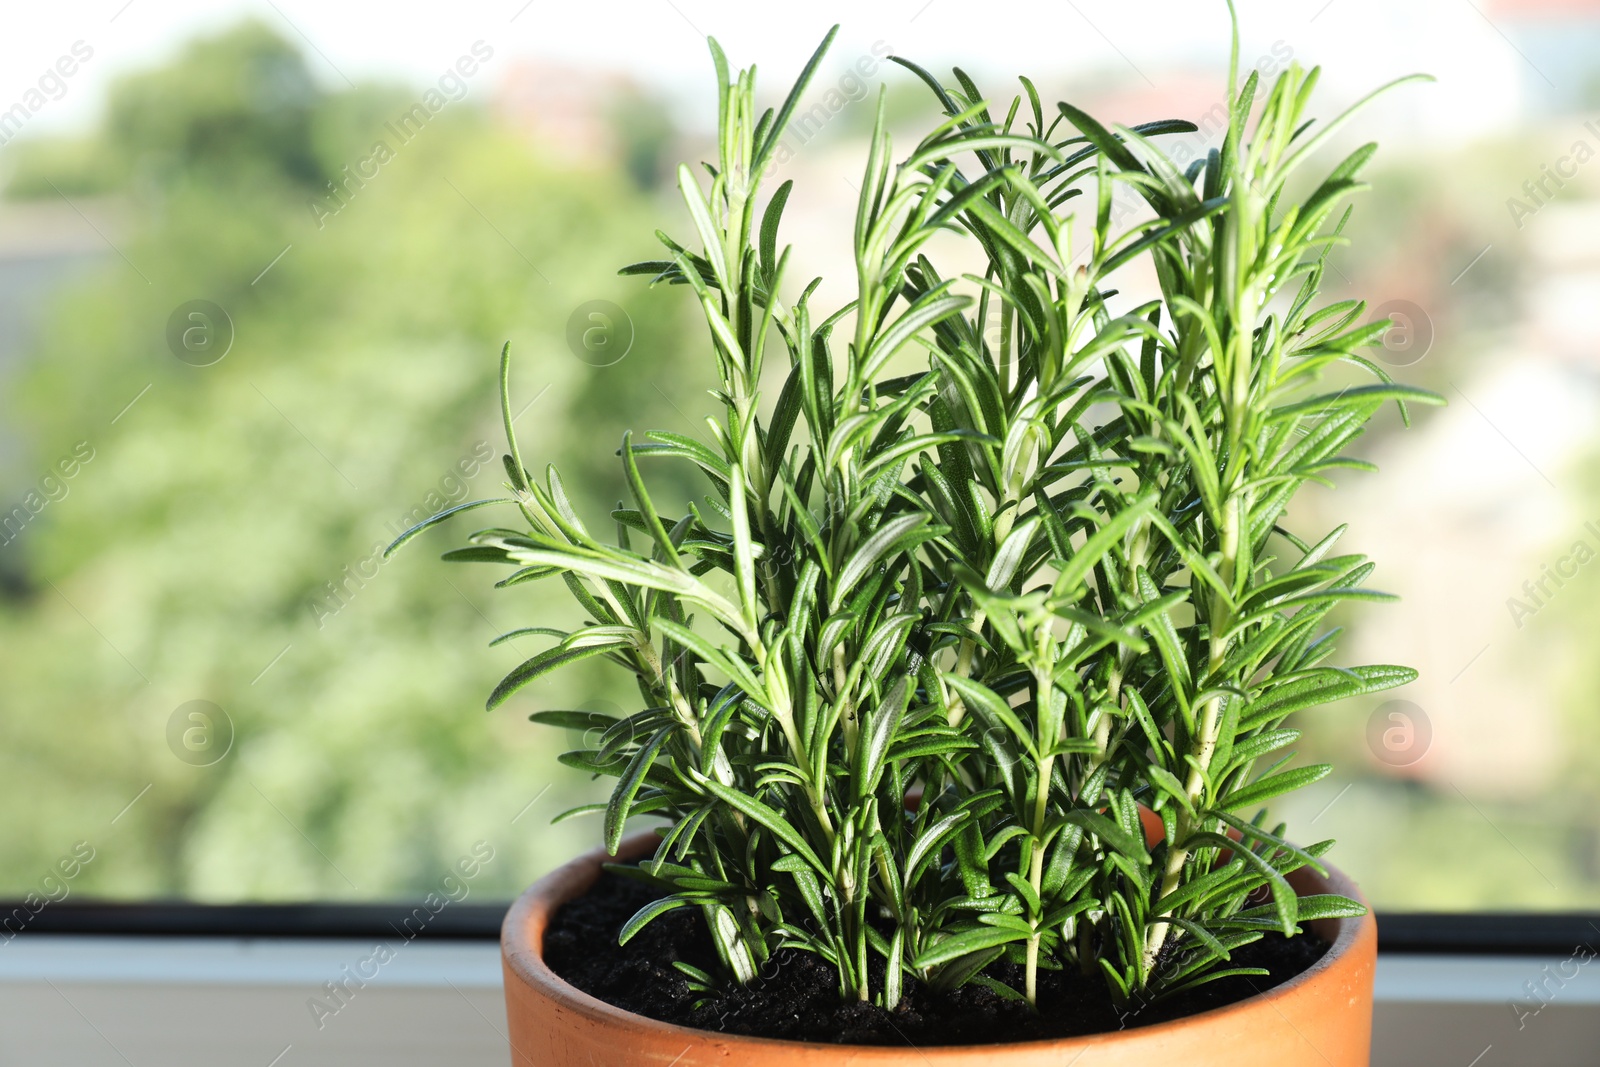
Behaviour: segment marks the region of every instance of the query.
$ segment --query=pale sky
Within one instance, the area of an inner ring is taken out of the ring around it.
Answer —
[[[374,75],[428,82],[479,38],[495,49],[496,61],[537,56],[631,72],[639,81],[663,88],[688,116],[707,114],[709,69],[701,33],[717,36],[736,63],[759,62],[770,89],[791,77],[830,24],[844,23],[830,60],[841,69],[878,40],[927,65],[959,64],[990,75],[1029,73],[1046,82],[1103,70],[1138,79],[1178,66],[1221,66],[1228,51],[1224,0],[1019,0],[981,7],[958,0],[867,0],[781,5],[743,0],[593,0],[585,3],[507,0],[375,4],[318,0],[98,0],[92,3],[12,4],[0,42],[0,111],[17,101],[78,40],[95,53],[30,123],[30,132],[67,129],[91,122],[108,82],[118,73],[156,63],[188,37],[254,14],[308,45],[313,71],[331,87]],[[1409,93],[1386,122],[1430,139],[1457,140],[1508,123],[1518,109],[1518,86],[1529,70],[1485,0],[1240,0],[1246,62],[1282,43],[1304,64],[1323,63],[1332,96],[1344,97],[1401,74],[1424,69],[1440,78],[1438,85]]]

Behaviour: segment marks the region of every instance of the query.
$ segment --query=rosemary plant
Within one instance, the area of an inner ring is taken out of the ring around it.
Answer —
[[[1296,201],[1288,183],[1353,111],[1319,130],[1304,115],[1318,72],[1292,67],[1258,100],[1257,74],[1238,85],[1235,31],[1224,144],[1183,169],[1157,143],[1194,126],[1173,120],[1111,130],[1067,103],[1047,112],[1031,82],[1001,115],[959,69],[952,87],[902,60],[936,94],[944,119],[895,164],[881,96],[855,218],[856,299],[826,315],[812,308],[815,280],[791,300],[779,230],[791,182],[762,197],[762,179],[831,32],[777,111],[756,111],[754,69],[733,74],[714,41],[719,107],[716,163],[678,174],[695,237],[624,271],[687,287],[706,315],[721,412],[702,439],[666,432],[623,438],[619,453],[633,500],[614,511],[615,538],[596,536],[575,511],[556,471],[533,477],[512,435],[508,347],[501,361],[509,497],[462,504],[420,524],[391,546],[462,510],[513,503],[525,525],[483,530],[445,558],[512,564],[502,588],[558,577],[589,619],[579,630],[519,629],[554,641],[498,684],[489,707],[562,665],[602,656],[637,678],[641,709],[618,719],[586,711],[536,711],[534,721],[585,730],[599,742],[561,760],[617,782],[603,813],[605,844],[614,851],[631,816],[665,819],[653,857],[632,872],[663,891],[621,929],[622,941],[671,908],[700,908],[726,973],[689,975],[709,997],[721,981],[750,982],[778,949],[814,951],[836,968],[840,996],[896,1006],[908,980],[943,989],[974,981],[1036,1003],[1041,968],[1100,972],[1116,1002],[1135,1005],[1232,973],[1230,953],[1272,929],[1293,936],[1310,919],[1361,913],[1346,897],[1296,896],[1284,876],[1320,858],[1332,842],[1296,846],[1262,805],[1327,774],[1328,766],[1290,767],[1293,711],[1410,681],[1402,666],[1331,667],[1326,615],[1342,602],[1382,598],[1362,585],[1373,565],[1332,551],[1342,528],[1310,544],[1280,524],[1296,489],[1354,461],[1340,455],[1383,403],[1437,399],[1394,382],[1360,354],[1389,324],[1362,324],[1362,302],[1318,303],[1319,282],[1348,212],[1332,221],[1375,147],[1360,148]],[[662,514],[647,489],[650,464],[693,464],[709,490],[683,514]],[[981,273],[944,274],[929,257],[931,238],[959,234],[986,263]],[[1115,310],[1114,276],[1137,261],[1153,266],[1159,297]],[[1320,372],[1340,362],[1367,372],[1373,383],[1317,394]],[[1119,234],[1111,223],[1118,185],[1149,207],[1146,219]],[[1020,991],[984,972],[1000,959],[1023,966]]]

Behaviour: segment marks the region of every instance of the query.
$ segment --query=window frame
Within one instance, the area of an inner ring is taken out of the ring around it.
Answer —
[[[366,939],[396,935],[418,905],[401,900],[366,903],[275,903],[207,904],[174,900],[142,901],[78,900],[47,904],[18,929],[11,926],[10,917],[30,910],[21,900],[0,901],[0,944],[25,934],[74,934],[108,936],[272,938],[299,939]],[[1379,953],[1511,956],[1567,955],[1580,945],[1600,942],[1600,912],[1419,912],[1378,910]],[[509,899],[489,902],[457,903],[434,914],[414,936],[432,940],[497,940]]]

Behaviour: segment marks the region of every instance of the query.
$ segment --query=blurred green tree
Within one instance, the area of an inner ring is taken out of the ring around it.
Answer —
[[[114,193],[137,221],[94,276],[59,294],[8,406],[30,457],[0,502],[19,502],[82,441],[93,454],[0,553],[19,576],[0,606],[0,805],[17,814],[0,828],[0,895],[28,893],[77,840],[96,848],[73,891],[119,896],[182,895],[208,899],[396,896],[429,889],[479,839],[497,850],[474,889],[506,894],[592,838],[588,823],[547,824],[551,814],[588,795],[587,777],[558,765],[550,734],[525,724],[526,711],[637,697],[579,680],[558,681],[488,718],[482,700],[505,668],[537,650],[526,641],[463,657],[460,639],[553,620],[535,586],[492,594],[475,570],[456,577],[419,552],[380,565],[373,554],[418,507],[498,493],[500,438],[492,383],[500,343],[513,342],[525,456],[579,469],[595,437],[619,441],[624,428],[677,428],[702,409],[703,383],[685,373],[679,299],[614,276],[616,266],[648,255],[654,208],[625,173],[572,171],[497,127],[480,105],[494,73],[486,69],[320,228],[307,204],[345,164],[366,157],[383,124],[419,99],[401,86],[319,90],[295,47],[251,22],[185,48],[168,66],[122,79],[112,91],[102,132],[68,150],[33,150],[8,195]],[[565,340],[568,316],[593,298],[623,306],[636,332],[628,358],[601,368],[574,357]],[[196,298],[216,302],[232,320],[233,346],[219,363],[193,367],[168,350],[168,316]],[[191,700],[212,701],[232,721],[231,749],[210,767],[182,761],[168,745],[169,719]],[[577,503],[599,525],[623,488],[616,470],[592,470],[601,492]],[[430,534],[441,550],[460,541],[462,528]]]

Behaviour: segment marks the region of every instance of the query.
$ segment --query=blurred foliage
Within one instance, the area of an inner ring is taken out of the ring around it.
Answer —
[[[22,814],[0,828],[0,896],[29,893],[81,839],[97,850],[71,891],[125,897],[387,897],[425,892],[480,838],[497,850],[473,891],[505,896],[598,837],[593,823],[546,824],[551,813],[605,792],[556,762],[560,735],[523,721],[535,708],[631,706],[638,696],[600,671],[555,676],[489,717],[482,699],[520,653],[475,646],[516,625],[558,624],[534,587],[492,592],[484,575],[441,567],[427,551],[405,552],[359,583],[349,578],[409,513],[450,494],[479,441],[501,448],[491,377],[504,339],[518,352],[516,394],[533,404],[517,422],[529,463],[557,461],[573,486],[604,487],[577,506],[597,523],[625,490],[605,449],[627,426],[692,432],[709,405],[683,297],[613,277],[616,266],[655,254],[651,231],[682,208],[646,199],[673,157],[664,108],[640,96],[613,108],[624,158],[615,172],[570,172],[497,127],[478,108],[498,58],[319,229],[307,204],[419,97],[405,85],[320,91],[296,48],[255,23],[186,47],[169,65],[119,81],[95,136],[14,141],[2,154],[8,199],[105,196],[137,225],[112,237],[138,270],[114,254],[53,302],[27,367],[6,382],[4,422],[27,444],[24,464],[0,472],[0,513],[19,505],[80,441],[95,453],[0,554],[0,800]],[[1572,764],[1548,798],[1507,803],[1374,775],[1362,733],[1367,706],[1340,707],[1309,723],[1305,754],[1341,767],[1282,816],[1340,840],[1340,855],[1382,907],[1560,907],[1600,879],[1600,782],[1589,767],[1599,736],[1600,673],[1577,635],[1560,652]],[[1507,225],[1505,199],[1572,142],[1567,129],[1386,164],[1333,260],[1355,296],[1415,301],[1434,319],[1435,349],[1396,377],[1436,389],[1467,369],[1516,313],[1527,261]],[[593,368],[568,353],[565,321],[579,304],[602,297],[626,307],[638,332],[628,358]],[[168,315],[196,297],[224,305],[238,333],[228,357],[210,367],[189,367],[166,348]],[[181,763],[165,740],[174,709],[198,698],[225,708],[237,734],[226,758],[210,768]],[[870,122],[873,100],[843,85],[843,102],[811,136],[794,136],[785,178]],[[1593,634],[1600,572],[1588,568],[1543,633]],[[893,125],[921,117],[922,94],[890,92]],[[492,495],[501,478],[497,457],[470,478],[470,496]],[[470,515],[426,536],[442,552],[474,526]],[[1594,197],[1600,170],[1589,166],[1561,198]],[[327,583],[347,582],[344,608],[328,597]],[[1489,243],[1496,250],[1448,284]]]
[[[25,200],[58,195],[76,197],[105,195],[123,186],[127,178],[102,137],[77,138],[60,137],[17,141],[7,147],[5,194],[8,199]]]
[[[502,341],[518,350],[525,456],[558,461],[604,492],[577,505],[600,522],[622,488],[616,470],[588,459],[594,439],[618,441],[625,426],[676,428],[702,408],[704,383],[680,372],[683,301],[614,275],[617,266],[644,256],[658,211],[623,174],[564,171],[491,123],[472,98],[445,106],[319,229],[308,202],[345,165],[367,157],[384,124],[418,98],[402,89],[367,86],[331,95],[316,88],[297,49],[255,23],[192,44],[167,66],[119,82],[94,140],[33,148],[7,190],[12,197],[90,190],[120,197],[138,223],[93,277],[61,293],[7,402],[31,462],[2,485],[9,508],[83,440],[94,453],[0,553],[15,580],[0,610],[0,803],[30,815],[0,829],[0,895],[27,893],[79,839],[97,850],[72,889],[99,895],[233,898],[386,897],[426,891],[480,838],[497,852],[473,889],[506,895],[595,838],[590,823],[547,824],[551,814],[591,796],[587,777],[556,764],[559,737],[524,722],[527,711],[628,697],[580,677],[554,681],[489,718],[481,708],[493,682],[521,657],[516,646],[478,649],[497,633],[550,616],[531,588],[493,594],[476,572],[453,572],[422,551],[370,562],[415,508],[498,492],[500,437],[492,382]],[[638,331],[628,358],[603,369],[574,358],[564,339],[569,313],[589,299],[612,299],[627,309]],[[200,368],[175,359],[166,342],[168,315],[197,297],[225,307],[237,336],[221,362]],[[208,768],[182,763],[167,746],[168,718],[195,698],[221,705],[236,731],[228,756]],[[442,527],[428,537],[442,551],[466,531]],[[486,94],[493,65],[470,88]]]
[[[1575,815],[1555,796],[1518,800],[1479,797],[1471,801],[1451,787],[1386,777],[1358,777],[1363,761],[1356,755],[1338,772],[1281,807],[1278,817],[1305,824],[1314,819],[1317,834],[1338,839],[1341,869],[1355,874],[1365,894],[1384,910],[1405,911],[1568,909],[1592,907],[1593,860],[1584,858],[1586,845],[1579,829],[1590,822],[1586,814]]]
[[[621,149],[623,170],[641,190],[655,188],[673,167],[673,161],[668,158],[673,143],[672,128],[667,108],[659,99],[636,88],[630,87],[618,93],[608,106],[607,111]]]
[[[314,152],[311,130],[323,100],[298,50],[259,22],[249,22],[222,36],[191,42],[171,65],[120,79],[108,101],[107,134],[114,151],[137,172],[149,172],[159,181],[225,182],[243,178],[317,185],[327,169]]]
[[[1340,863],[1381,907],[1397,910],[1592,909],[1600,895],[1600,779],[1593,756],[1600,741],[1600,675],[1591,652],[1600,623],[1600,571],[1585,565],[1533,627],[1498,630],[1477,668],[1531,679],[1527,700],[1555,700],[1561,752],[1544,783],[1517,789],[1446,777],[1436,770],[1382,768],[1369,754],[1363,727],[1383,697],[1315,711],[1303,723],[1309,756],[1334,762],[1338,771],[1281,812],[1339,840]],[[1371,174],[1373,188],[1345,230],[1351,244],[1335,253],[1339,296],[1366,298],[1374,310],[1391,301],[1408,301],[1423,311],[1430,344],[1420,360],[1405,352],[1386,367],[1398,380],[1445,392],[1456,405],[1473,385],[1540,347],[1539,357],[1559,361],[1563,353],[1537,325],[1531,303],[1554,273],[1535,247],[1544,201],[1571,205],[1600,197],[1600,173],[1590,166],[1534,197],[1527,189],[1584,134],[1579,117],[1567,116],[1450,151],[1402,157]],[[1591,454],[1558,479],[1577,520],[1600,519],[1600,454]],[[1352,453],[1372,459],[1383,449],[1385,433],[1399,430],[1399,420],[1389,413]],[[1336,493],[1307,495],[1325,522],[1347,518]],[[1466,579],[1507,618],[1503,604],[1518,589],[1492,587],[1476,574]],[[1552,559],[1570,549],[1575,535],[1557,538],[1540,559]],[[1353,629],[1372,617],[1364,607],[1336,617]],[[1515,706],[1505,714],[1509,730],[1544,729],[1522,720]],[[1456,738],[1446,743],[1494,747],[1495,738]],[[1520,219],[1511,209],[1514,201],[1537,209]],[[1341,484],[1367,476],[1349,471],[1334,479]],[[1387,588],[1382,558],[1374,582]],[[1527,506],[1508,494],[1502,507]]]

